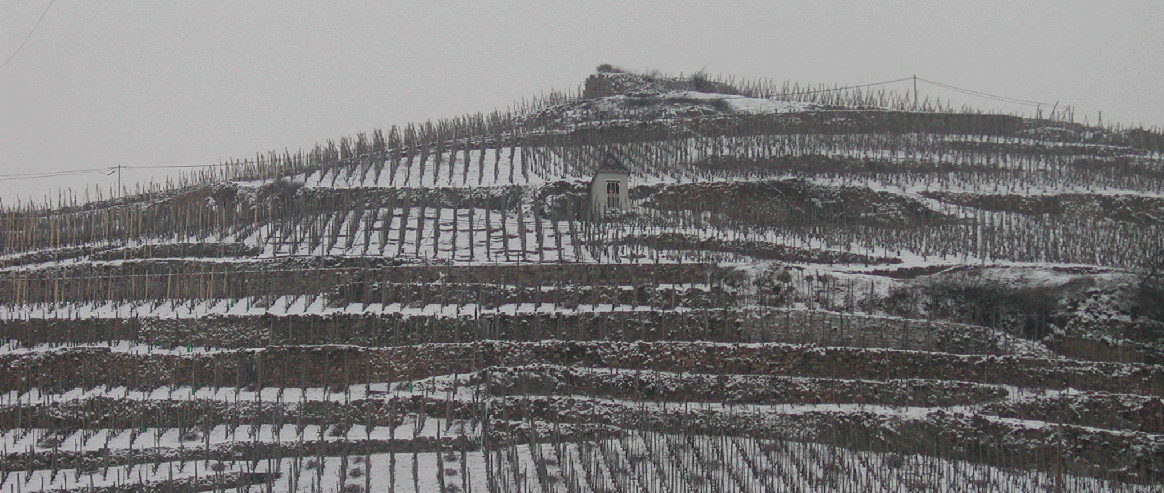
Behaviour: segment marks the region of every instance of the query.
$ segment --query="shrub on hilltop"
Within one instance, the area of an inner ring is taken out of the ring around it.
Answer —
[[[294,196],[297,191],[305,185],[303,183],[284,178],[272,181],[263,185],[259,190],[259,195],[262,198],[279,199],[285,199]]]
[[[656,72],[648,74],[635,73],[607,64],[597,66],[596,72],[586,79],[582,96],[583,99],[594,99],[617,95],[643,95],[658,94],[677,91],[687,91],[708,93],[740,95],[743,91],[728,83],[717,80],[700,71],[688,77],[664,75]]]

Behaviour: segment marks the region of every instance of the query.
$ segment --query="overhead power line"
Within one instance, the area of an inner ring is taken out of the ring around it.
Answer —
[[[93,169],[89,169],[71,170],[51,172],[27,173],[6,174],[0,175],[0,180],[8,181],[13,180],[26,179],[45,178],[69,175],[82,174],[98,171],[105,171],[110,168],[95,168]]]
[[[123,166],[124,169],[164,169],[187,168],[205,168],[212,167],[233,166],[241,164],[248,164],[246,161],[241,163],[225,163],[201,165],[158,165],[136,166]]]
[[[776,95],[782,97],[789,96],[794,96],[829,92],[833,92],[875,86],[890,84],[912,80],[912,77],[908,77],[894,80],[865,84],[848,86],[799,92],[791,93],[780,93]]]
[[[995,95],[972,90],[930,80],[919,77],[916,79],[933,85],[958,92],[966,94],[994,100],[1016,104],[1021,104],[1033,106],[1052,106],[1052,103],[1034,101]]]
[[[804,95],[849,90],[897,83],[915,80],[924,82],[939,87],[969,95],[1015,104],[1020,104],[1034,106],[1052,106],[1052,103],[1035,101],[996,95],[955,86],[919,77],[907,77],[892,80],[863,84],[791,93],[780,93],[773,96],[782,97]],[[46,178],[87,173],[98,172],[108,175],[118,172],[119,167],[121,170],[142,169],[181,169],[204,168],[244,165],[247,161],[212,164],[188,165],[146,165],[132,166],[124,165],[108,167],[48,172],[0,174],[0,181]]]
[[[0,181],[6,181],[26,179],[48,178],[52,177],[99,172],[106,175],[112,175],[118,171],[119,166],[113,166],[111,167],[93,168],[47,172],[22,173],[0,174]],[[134,166],[121,165],[120,170],[141,169],[179,169],[202,168],[232,166],[247,163],[220,163],[218,164],[196,165],[156,165]]]
[[[50,0],[48,4],[32,29],[12,54],[0,65],[0,69],[2,69],[18,54],[37,29],[48,12],[55,0]]]
[[[1029,100],[996,95],[973,90],[939,82],[919,77],[915,77],[917,81],[921,81],[932,85],[965,94],[1009,103],[1036,106],[1052,106],[1052,103]],[[914,80],[914,76],[887,81],[865,84],[796,92],[792,93],[782,93],[775,95],[780,97],[806,95],[830,92],[834,92],[904,82]]]

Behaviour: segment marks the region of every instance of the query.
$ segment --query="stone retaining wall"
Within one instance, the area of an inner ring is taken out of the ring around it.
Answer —
[[[980,326],[934,321],[924,321],[825,311],[771,309],[750,312],[739,318],[745,340],[752,342],[776,342],[854,347],[876,347],[923,351],[934,351],[964,354],[1021,354],[1019,349],[1034,350],[1032,344],[996,330]]]
[[[45,391],[105,386],[150,389],[174,385],[253,388],[270,387],[332,387],[367,382],[390,382],[477,371],[488,367],[544,364],[718,374],[779,375],[879,380],[896,379],[934,379],[1009,385],[1031,388],[1092,390],[1155,396],[1164,395],[1164,366],[1102,363],[1003,356],[964,355],[860,348],[825,348],[778,344],[763,345],[667,342],[566,342],[562,341],[520,342],[487,341],[467,344],[432,344],[387,348],[365,348],[354,346],[291,346],[190,355],[117,353],[105,348],[80,348],[0,356],[0,391],[39,388]]]
[[[155,261],[0,273],[0,299],[15,303],[55,303],[92,301],[240,299],[250,297],[322,294],[341,287],[340,295],[351,298],[369,299],[369,289],[378,285],[435,283],[526,286],[533,287],[560,285],[593,286],[656,286],[660,284],[714,283],[726,278],[735,279],[739,274],[707,264],[560,264],[444,266],[401,266],[377,268],[316,268],[268,269],[245,263],[240,264],[163,260]]]
[[[468,342],[487,339],[526,341],[545,339],[580,340],[646,340],[770,342],[945,352],[949,353],[1046,356],[1051,354],[1034,344],[984,327],[959,324],[819,311],[791,310],[742,311],[713,308],[671,311],[661,309],[607,312],[584,311],[503,313],[483,312],[471,304],[442,310],[444,315],[404,315],[396,313],[313,315],[259,315],[164,319],[149,317],[114,319],[33,319],[0,321],[0,341],[13,341],[25,346],[41,344],[64,345],[128,341],[165,347],[198,347],[237,348],[308,344],[354,344],[375,347],[441,342]],[[696,302],[700,300],[713,304],[717,291],[693,290],[682,295]],[[619,297],[647,296],[665,297],[666,292],[644,288],[642,293],[620,292]]]
[[[484,340],[534,341],[544,339],[583,340],[617,340],[740,341],[740,328],[730,313],[719,310],[587,312],[564,313],[475,314],[467,309],[462,316],[379,314],[224,316],[177,319],[139,318],[115,319],[37,319],[0,321],[0,341],[14,341],[23,346],[43,344],[67,346],[79,344],[103,345],[109,341],[126,341],[168,348],[203,347],[236,349],[277,345],[329,344],[354,344],[370,347],[405,346],[426,343],[460,343]]]

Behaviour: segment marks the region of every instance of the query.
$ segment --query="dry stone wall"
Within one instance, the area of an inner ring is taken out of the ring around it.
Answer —
[[[63,390],[101,385],[148,389],[177,385],[252,387],[325,387],[370,382],[390,382],[477,371],[488,367],[546,364],[717,374],[805,376],[852,379],[939,379],[1047,389],[1072,389],[1164,396],[1164,366],[1087,362],[1006,356],[962,355],[862,348],[827,348],[780,344],[758,345],[727,343],[569,341],[515,342],[486,341],[466,344],[429,344],[388,348],[364,348],[356,346],[290,346],[191,354],[138,354],[114,352],[100,346],[0,356],[0,366],[8,370],[0,375],[0,390]]]
[[[461,343],[482,340],[531,341],[545,339],[570,340],[676,340],[741,341],[739,325],[729,312],[719,310],[584,312],[562,313],[497,313],[475,314],[470,308],[461,316],[378,314],[223,316],[166,319],[150,318],[64,320],[56,319],[0,320],[1,341],[26,346],[42,345],[66,347],[82,344],[108,345],[109,341],[124,341],[166,348],[241,348],[280,345],[334,344],[356,344],[369,347],[403,346],[427,343]]]
[[[14,271],[0,274],[0,298],[15,303],[52,303],[93,301],[234,299],[286,295],[315,295],[339,288],[339,296],[370,301],[376,286],[408,284],[454,284],[532,286],[570,285],[579,286],[655,286],[662,284],[714,283],[740,277],[730,271],[706,264],[566,264],[447,266],[331,267],[306,265],[300,268],[272,268],[260,263],[225,263],[178,260],[118,263],[28,271]]]
[[[924,351],[936,351],[960,354],[1015,354],[1019,350],[1033,347],[1007,334],[981,326],[933,321],[927,321],[813,310],[768,309],[761,311],[749,311],[740,317],[741,331],[748,342],[779,342],[828,346],[866,347]]]
[[[124,341],[168,348],[196,347],[235,348],[316,344],[356,344],[373,348],[428,343],[460,343],[485,340],[515,341],[562,340],[773,342],[837,347],[841,346],[975,354],[1046,356],[1034,345],[984,327],[819,311],[793,310],[742,311],[714,308],[672,310],[507,312],[488,309],[491,299],[481,307],[460,304],[453,314],[431,315],[392,313],[209,316],[196,318],[158,318],[154,317],[67,319],[39,318],[0,320],[0,341],[26,347],[35,345],[66,346]],[[712,306],[719,295],[712,290],[685,294],[690,300],[697,296]],[[618,296],[632,298],[643,294],[650,303],[659,292],[646,289],[639,293],[616,291]]]

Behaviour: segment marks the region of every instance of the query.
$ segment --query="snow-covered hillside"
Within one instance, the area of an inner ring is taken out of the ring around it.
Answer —
[[[518,110],[373,132],[297,153],[272,153],[134,191],[124,197],[64,195],[47,206],[9,205],[0,214],[0,491],[158,491],[178,490],[361,491],[1155,491],[1164,472],[1164,329],[1142,267],[1164,256],[1164,139],[1150,132],[968,112],[926,111],[884,93],[825,98],[764,96],[717,81],[605,72],[591,77],[581,98],[552,97]],[[629,203],[599,217],[590,203],[590,180],[605,155],[629,169]]]

